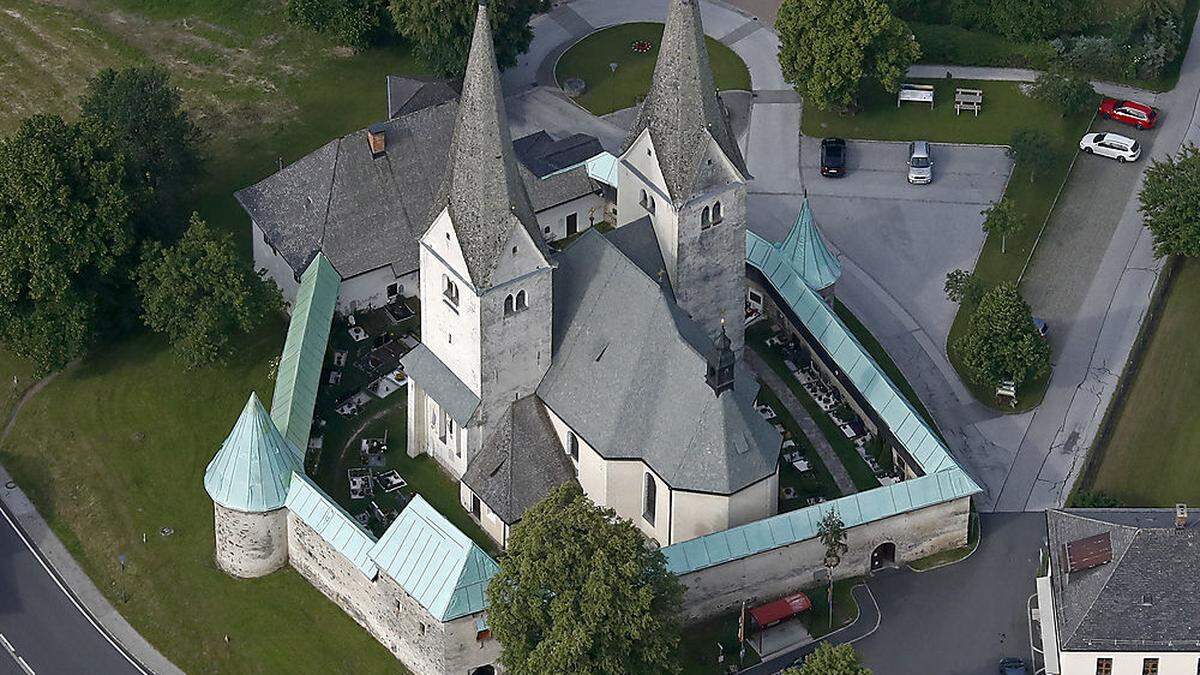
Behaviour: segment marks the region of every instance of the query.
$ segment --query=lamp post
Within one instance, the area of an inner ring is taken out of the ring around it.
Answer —
[[[615,74],[620,64],[616,62],[610,62],[609,66],[613,77],[610,83],[610,108],[615,108],[615,90],[616,86],[615,79]]]

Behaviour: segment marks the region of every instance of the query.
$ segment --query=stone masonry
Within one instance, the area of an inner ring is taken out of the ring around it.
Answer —
[[[215,539],[215,557],[218,567],[232,576],[243,578],[252,578],[267,575],[284,566],[288,559],[287,530],[287,509],[282,508],[262,513],[247,513],[229,509],[214,503]]]

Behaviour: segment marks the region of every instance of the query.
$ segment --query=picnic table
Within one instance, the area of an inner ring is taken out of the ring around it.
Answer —
[[[903,102],[915,102],[928,103],[931,109],[934,107],[934,85],[920,84],[902,83],[898,92],[897,107],[898,109]]]
[[[977,117],[981,109],[983,98],[983,92],[979,89],[957,88],[955,96],[955,110],[957,116],[963,110],[968,110],[973,112]]]

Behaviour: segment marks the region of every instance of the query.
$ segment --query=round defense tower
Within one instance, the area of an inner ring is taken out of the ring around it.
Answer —
[[[206,490],[214,502],[215,560],[222,570],[235,577],[250,578],[267,575],[286,564],[288,557],[287,514],[285,503],[293,472],[303,471],[303,455],[295,445],[283,438],[255,393],[250,398],[230,433],[206,470],[204,483]]]

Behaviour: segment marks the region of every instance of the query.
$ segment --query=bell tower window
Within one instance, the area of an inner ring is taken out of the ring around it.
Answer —
[[[721,223],[723,219],[721,202],[717,201],[714,205],[712,211],[712,224],[715,225]]]

